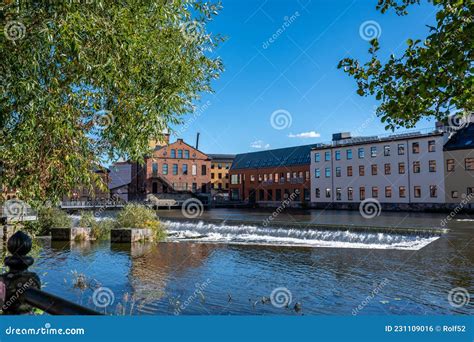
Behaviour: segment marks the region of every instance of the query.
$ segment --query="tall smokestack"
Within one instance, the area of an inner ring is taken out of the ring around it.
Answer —
[[[198,131],[196,139],[196,149],[199,149],[199,142],[200,134]]]

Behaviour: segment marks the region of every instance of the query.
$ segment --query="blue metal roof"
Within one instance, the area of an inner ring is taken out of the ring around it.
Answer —
[[[244,169],[251,169],[275,167],[287,166],[308,165],[310,164],[310,155],[311,149],[317,146],[319,144],[313,144],[309,145],[299,146],[279,149],[269,150],[239,154],[235,158],[231,168],[231,170]]]
[[[451,150],[474,149],[474,123],[470,123],[470,124],[456,132],[448,141],[444,146],[444,150],[448,151]]]

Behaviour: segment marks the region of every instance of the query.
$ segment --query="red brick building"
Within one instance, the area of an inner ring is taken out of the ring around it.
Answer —
[[[306,145],[301,146],[241,154],[237,155],[231,168],[230,173],[230,195],[232,200],[239,200],[253,204],[257,204],[267,206],[278,206],[281,202],[290,198],[294,206],[300,206],[301,204],[310,202],[310,155],[311,149],[317,145]]]
[[[154,194],[175,192],[182,191],[189,191],[195,193],[206,193],[210,192],[210,186],[211,178],[210,174],[211,164],[211,158],[207,155],[180,139],[175,142],[164,146],[157,145],[154,150],[152,156],[146,159],[145,174],[144,180],[146,194]]]

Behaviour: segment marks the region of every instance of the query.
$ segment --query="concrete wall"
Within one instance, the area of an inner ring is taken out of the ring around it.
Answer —
[[[466,170],[465,159],[468,158],[474,158],[474,149],[467,149],[463,150],[444,151],[444,169],[446,174],[446,178],[445,182],[446,186],[446,203],[461,203],[461,201],[465,200],[468,193],[468,188],[474,188],[474,171]],[[448,159],[454,160],[454,171],[447,171],[447,163]],[[453,198],[452,193],[457,191],[457,198]],[[469,202],[474,203],[473,198]]]

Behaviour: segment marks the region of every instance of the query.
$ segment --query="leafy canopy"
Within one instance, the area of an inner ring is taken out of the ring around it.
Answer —
[[[18,189],[20,197],[25,200],[56,200],[78,185],[102,184],[94,172],[104,160],[113,160],[120,157],[140,161],[148,151],[148,140],[162,138],[162,132],[171,124],[180,122],[180,116],[193,110],[193,104],[203,92],[211,92],[211,83],[223,70],[222,62],[213,52],[223,37],[206,32],[206,25],[221,9],[220,3],[195,2],[190,0],[126,0],[22,1],[3,1],[0,14],[0,26],[4,32],[0,36],[0,157],[3,167],[1,183],[10,188]]]
[[[462,112],[466,113],[474,110],[473,82],[474,2],[470,0],[429,0],[438,10],[436,16],[436,27],[429,27],[430,34],[424,41],[408,39],[406,52],[401,56],[391,55],[385,64],[381,62],[377,54],[380,48],[379,42],[376,38],[370,42],[371,60],[363,64],[353,58],[346,58],[339,62],[338,66],[355,79],[358,87],[357,93],[362,96],[374,95],[381,103],[377,109],[377,113],[386,124],[386,128],[393,129],[400,127],[413,127],[422,117],[433,117],[442,121],[452,114]],[[376,8],[383,13],[393,8],[398,15],[406,15],[408,6],[419,3],[419,0],[379,0]]]

